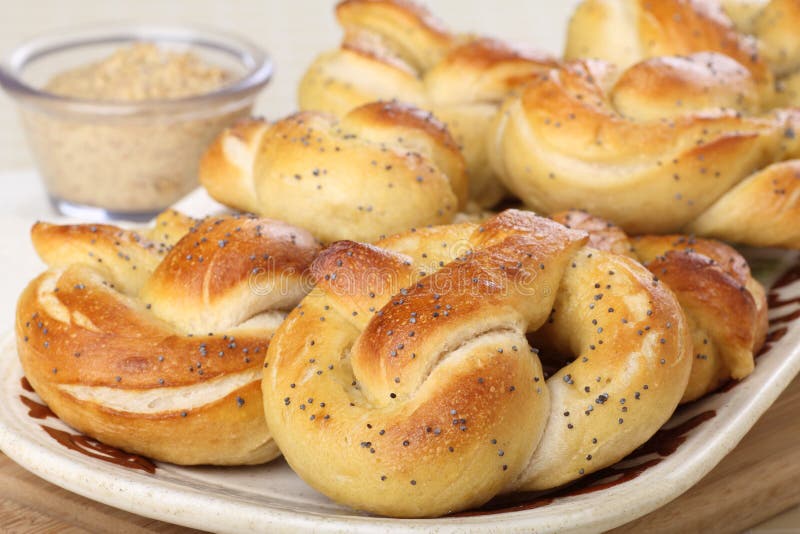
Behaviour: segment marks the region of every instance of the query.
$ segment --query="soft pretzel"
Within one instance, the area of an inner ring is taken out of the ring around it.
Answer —
[[[775,162],[800,156],[799,120],[796,111],[779,111],[763,117],[748,114],[748,107],[756,98],[750,76],[737,62],[718,54],[703,53],[684,57],[659,57],[641,62],[621,73],[603,61],[583,61],[567,64],[529,83],[518,97],[510,98],[496,117],[490,135],[492,162],[509,189],[534,209],[549,214],[578,207],[618,224],[633,234],[689,232],[759,246],[800,247],[800,186],[793,164],[769,165]]]
[[[344,31],[343,42],[345,46],[357,47],[365,41],[372,42],[370,49],[396,58],[413,69],[424,70],[437,63],[453,44],[453,37],[443,24],[423,6],[409,0],[344,0],[336,6],[337,18]]]
[[[630,240],[619,227],[583,212],[570,211],[554,215],[553,219],[571,228],[587,231],[590,236],[590,245],[599,249],[627,255],[640,261],[675,293],[687,318],[692,334],[694,359],[688,385],[681,402],[692,401],[719,388],[731,379],[741,379],[750,374],[754,367],[754,355],[763,345],[767,327],[767,302],[764,288],[752,277],[746,260],[732,248],[720,242],[682,235],[638,236]]]
[[[268,426],[292,468],[308,483],[335,500],[374,513],[406,517],[434,516],[480,504],[502,491],[552,488],[614,463],[644,442],[668,419],[683,394],[691,365],[691,337],[675,297],[640,264],[626,257],[586,247],[587,235],[526,212],[508,210],[480,224],[468,223],[411,231],[368,245],[345,241],[330,246],[311,265],[316,287],[287,318],[270,343],[262,383]],[[531,331],[540,343],[576,358],[545,382],[539,359],[525,337]]]
[[[253,464],[267,461],[280,454],[264,422],[260,384],[262,364],[269,338],[286,313],[305,293],[304,274],[319,248],[308,232],[275,221],[245,217],[226,217],[196,222],[170,211],[161,216],[154,228],[140,233],[105,225],[52,225],[38,222],[31,231],[35,249],[50,268],[31,282],[18,300],[16,326],[18,352],[25,374],[37,393],[64,422],[101,442],[159,460],[182,464]]]
[[[613,62],[625,68],[648,58],[659,56],[682,55],[708,51],[718,52],[732,57],[751,72],[758,87],[763,106],[800,104],[800,93],[796,92],[800,79],[800,4],[797,0],[620,0],[584,0],[577,8],[570,22],[565,55],[567,59],[598,58]]]
[[[655,2],[644,0],[584,0],[577,8],[570,21],[565,52],[566,59],[595,58],[610,61],[624,69],[649,58],[661,56],[687,55],[699,52],[716,52],[733,58],[750,71],[762,90],[771,92],[773,80],[769,67],[758,53],[758,43],[740,33],[725,13],[717,0],[664,0]]]
[[[489,166],[485,142],[485,129],[504,98],[528,78],[556,64],[555,60],[546,54],[521,49],[494,39],[455,35],[449,32],[422,7],[402,0],[345,0],[336,7],[337,18],[345,31],[340,48],[320,54],[308,69],[299,86],[299,102],[301,109],[321,110],[342,116],[355,107],[371,101],[396,99],[433,111],[436,116],[445,122],[464,153],[470,178],[470,197],[481,207],[493,206],[506,193]]]
[[[327,242],[348,238],[368,241],[418,225],[449,223],[466,202],[468,185],[462,156],[444,126],[430,114],[403,104],[374,102],[354,109],[340,120],[321,112],[301,112],[271,125],[263,121],[250,120],[223,131],[205,155],[200,166],[200,180],[211,196],[228,206],[297,224]]]

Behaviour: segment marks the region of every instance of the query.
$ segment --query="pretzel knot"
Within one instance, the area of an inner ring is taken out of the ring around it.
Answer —
[[[620,73],[609,64],[597,61],[583,61],[565,65],[528,84],[518,96],[507,100],[490,130],[492,164],[509,189],[534,209],[549,214],[576,207],[618,223],[624,230],[635,234],[685,232],[758,246],[800,247],[800,165],[797,160],[782,161],[800,156],[799,130],[800,116],[795,110],[775,111],[769,116],[752,115],[759,101],[750,73],[735,61],[719,54],[702,53],[684,57],[663,57],[646,60]]]
[[[270,460],[279,454],[265,426],[259,385],[263,360],[270,336],[288,311],[308,290],[302,279],[319,247],[307,232],[276,221],[242,217],[225,217],[197,222],[173,212],[162,214],[154,228],[140,233],[105,225],[57,226],[38,222],[32,229],[33,244],[49,269],[30,283],[18,301],[16,330],[19,356],[27,377],[39,395],[63,421],[87,435],[127,451],[178,464],[253,464]]]
[[[345,0],[337,4],[336,15],[344,34],[340,47],[320,54],[308,68],[298,87],[298,100],[301,109],[325,111],[340,116],[367,102],[396,99],[431,111],[444,122],[462,150],[468,170],[470,199],[484,208],[498,204],[506,192],[489,167],[485,129],[503,99],[531,78],[556,65],[555,58],[540,52],[525,50],[495,39],[454,34],[447,30],[422,6],[403,0]]]
[[[321,112],[301,112],[270,125],[261,120],[252,120],[235,125],[221,133],[205,155],[200,167],[200,180],[211,196],[228,206],[287,221],[307,229],[325,242],[348,238],[368,241],[418,225],[449,223],[466,203],[468,183],[460,150],[443,125],[430,114],[403,104],[376,102],[355,108],[340,120]]]
[[[795,0],[663,0],[656,2],[645,0],[584,0],[576,9],[569,24],[565,57],[571,59],[591,57],[603,59],[624,67],[651,57],[711,51],[728,55],[749,70],[758,87],[764,107],[777,107],[800,103],[800,34],[797,30],[800,20],[800,3]]]
[[[641,444],[669,418],[685,389],[691,364],[689,332],[674,296],[642,266],[625,257],[584,247],[587,235],[529,213],[509,210],[479,225],[469,223],[413,231],[379,241],[375,246],[340,241],[327,249],[311,265],[317,285],[278,329],[270,344],[262,384],[268,427],[292,468],[311,485],[336,500],[364,510],[394,516],[432,516],[479,505],[503,490],[552,488],[615,462]],[[525,334],[554,353],[576,358],[545,382],[540,361]]]
[[[570,211],[554,215],[553,219],[571,228],[586,231],[590,234],[590,246],[629,256],[640,261],[673,291],[686,316],[692,333],[694,358],[689,382],[681,402],[692,401],[721,387],[732,378],[741,380],[754,370],[756,354],[764,342],[768,324],[766,292],[759,282],[752,277],[746,260],[735,250],[720,242],[681,235],[641,236],[629,239],[619,227],[583,212]]]

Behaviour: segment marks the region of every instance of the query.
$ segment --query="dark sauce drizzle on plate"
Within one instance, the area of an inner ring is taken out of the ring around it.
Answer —
[[[142,456],[127,453],[119,449],[104,444],[82,435],[61,430],[42,424],[41,428],[62,446],[86,456],[131,469],[144,471],[150,474],[155,474],[156,466],[154,462]],[[24,395],[19,395],[20,400],[28,409],[28,415],[35,419],[58,418],[47,405],[36,401]],[[27,378],[23,377],[20,382],[22,389],[28,392],[35,392]]]
[[[716,415],[716,411],[710,410],[694,416],[674,427],[660,430],[648,441],[617,464],[588,475],[565,487],[545,493],[521,493],[504,495],[494,499],[479,509],[453,514],[457,516],[473,516],[534,509],[550,504],[558,499],[596,492],[615,486],[636,478],[648,469],[658,464],[667,456],[675,452],[688,437],[690,431]],[[633,462],[654,454],[659,456],[621,468],[622,463]]]
[[[716,411],[706,411],[694,416],[683,423],[672,428],[659,430],[653,437],[623,460],[617,464],[588,475],[569,485],[553,491],[545,492],[509,494],[497,497],[478,509],[454,514],[456,516],[473,516],[534,509],[550,504],[559,499],[600,491],[636,478],[648,469],[658,464],[667,456],[675,452],[687,438],[690,431],[716,415]],[[768,308],[772,310],[795,304],[800,304],[800,296],[781,300],[777,290],[800,281],[800,263],[782,275],[773,285],[768,295]],[[767,334],[764,345],[755,357],[760,357],[766,353],[789,332],[786,325],[800,318],[800,309],[769,320],[771,331]],[[563,363],[557,361],[555,365],[551,362],[542,362],[548,375],[557,371]],[[740,381],[732,380],[717,392],[725,392],[734,388]],[[643,462],[634,462],[654,453],[658,456]],[[620,466],[633,463],[624,467]]]
[[[86,456],[131,469],[144,471],[150,474],[154,474],[157,466],[149,459],[137,455],[126,453],[116,448],[101,443],[80,434],[75,434],[45,425],[40,425],[43,430],[64,447],[80,453]]]
[[[617,464],[588,475],[569,485],[546,493],[521,493],[499,496],[478,509],[458,513],[453,516],[474,516],[533,509],[548,505],[559,499],[591,493],[613,487],[636,478],[648,469],[660,463],[664,458],[675,452],[688,437],[690,431],[716,415],[716,411],[710,410],[696,415],[674,427],[660,430],[648,441]],[[42,424],[41,428],[64,447],[87,456],[127,468],[155,474],[156,464],[144,457],[127,453],[82,435],[56,429]],[[775,309],[794,304],[800,304],[800,296],[784,300],[780,298],[776,290],[794,283],[800,280],[800,263],[784,274],[772,287],[768,296],[768,308]],[[19,399],[29,410],[28,415],[34,419],[58,418],[48,407],[21,394]],[[785,325],[769,332],[762,348],[756,356],[762,356],[789,331]],[[784,325],[800,318],[800,310],[771,319],[770,327]],[[24,391],[35,392],[28,380],[24,376],[21,380],[21,386]],[[739,381],[730,381],[720,392],[728,391],[737,385]],[[647,461],[635,462],[645,457],[655,455]],[[629,463],[633,465],[620,467]],[[553,372],[558,369],[547,369]]]

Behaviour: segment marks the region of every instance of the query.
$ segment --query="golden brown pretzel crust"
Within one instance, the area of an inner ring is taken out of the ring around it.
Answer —
[[[786,171],[782,166],[767,167],[775,162],[800,155],[796,129],[799,123],[794,112],[778,112],[762,117],[744,114],[753,91],[748,78],[736,63],[723,56],[705,53],[683,58],[657,58],[638,63],[618,76],[611,65],[597,61],[579,61],[553,70],[526,85],[519,96],[508,100],[496,117],[490,141],[492,163],[508,187],[528,205],[547,214],[578,207],[620,225],[626,231],[637,234],[682,232],[690,229],[709,237],[719,237],[758,246],[800,247],[800,222],[797,218],[800,181],[785,180],[786,187],[777,188],[769,178]],[[750,218],[732,218],[725,208],[743,202],[739,210],[748,212]],[[781,207],[764,213],[752,207]],[[742,198],[741,184],[747,184],[747,199]],[[750,223],[756,215],[764,221],[758,226]]]
[[[430,114],[404,104],[375,102],[354,109],[340,120],[320,112],[302,112],[272,124],[251,121],[223,132],[209,149],[200,165],[200,180],[212,197],[229,206],[297,224],[327,242],[348,238],[368,241],[415,226],[450,222],[467,200],[467,178],[459,149],[443,125]]]
[[[735,109],[743,113],[752,114],[759,110],[760,103],[754,82],[749,72],[737,62],[725,56],[701,52],[688,56],[668,56],[649,59],[621,73],[614,86],[612,95],[615,108],[623,115],[643,119],[677,118],[687,114],[687,110],[699,111],[723,108]]]
[[[656,2],[645,0],[585,0],[577,9],[570,22],[565,55],[568,59],[591,57],[604,59],[626,67],[647,58],[709,51],[724,54],[736,60],[750,72],[758,89],[761,106],[765,108],[799,104],[800,96],[797,87],[800,80],[800,3],[795,0],[774,0],[754,2],[747,0],[665,0]]]
[[[376,100],[397,100],[410,103],[432,111],[445,122],[464,153],[470,178],[470,198],[483,207],[495,205],[506,193],[489,167],[485,141],[486,124],[497,110],[502,100],[531,77],[556,64],[555,59],[543,53],[524,50],[495,39],[454,35],[432,20],[428,11],[410,2],[394,0],[346,1],[339,4],[336,13],[345,33],[341,47],[318,56],[301,81],[298,92],[300,109],[319,110],[342,116],[355,107]]]
[[[759,54],[757,42],[738,31],[715,0],[586,0],[579,5],[570,22],[565,53],[566,59],[595,58],[607,60],[626,68],[645,59],[661,56],[687,55],[699,52],[717,52],[733,58],[751,72],[763,96],[768,98],[772,91],[773,76],[768,65]]]
[[[619,227],[584,212],[570,211],[554,215],[553,219],[569,227],[589,232],[591,244],[598,248],[626,254],[640,261],[673,291],[687,317],[692,332],[694,361],[688,385],[681,402],[689,402],[717,389],[732,379],[741,379],[750,374],[754,367],[754,355],[763,345],[767,327],[767,306],[764,287],[752,277],[746,260],[732,248],[720,242],[680,235],[644,236],[629,239]]]
[[[379,46],[416,69],[424,69],[437,62],[452,43],[452,37],[449,32],[439,20],[423,6],[407,0],[344,0],[337,5],[336,10],[337,19],[345,32],[343,44],[359,48],[362,40],[367,39],[372,42],[372,46]]]
[[[268,425],[291,467],[308,483],[339,502],[384,515],[411,517],[433,516],[478,505],[503,490],[552,488],[613,463],[641,444],[668,419],[684,391],[691,364],[689,332],[674,296],[634,260],[583,246],[587,236],[527,212],[508,210],[482,223],[427,228],[393,236],[370,246],[346,241],[332,245],[315,260],[312,269],[317,285],[281,326],[270,344],[262,384]],[[545,384],[539,360],[524,336],[530,330],[575,359]]]
[[[318,248],[308,232],[274,221],[244,217],[226,217],[195,222],[173,213],[161,216],[155,228],[139,233],[105,225],[52,225],[38,222],[32,229],[32,240],[49,269],[30,283],[18,300],[16,328],[19,356],[28,379],[45,402],[67,424],[103,442],[139,454],[179,464],[249,464],[267,461],[279,454],[264,424],[259,375],[270,334],[283,311],[288,309],[305,294],[303,277]]]
[[[718,200],[688,226],[687,230],[700,235],[707,235],[730,241],[755,244],[763,246],[800,248],[800,237],[798,237],[798,221],[800,221],[800,197],[797,192],[800,182],[800,160],[792,160],[771,165],[745,179]]]

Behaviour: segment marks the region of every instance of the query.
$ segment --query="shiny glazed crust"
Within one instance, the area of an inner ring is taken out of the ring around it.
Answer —
[[[720,242],[681,235],[643,236],[629,239],[619,227],[583,212],[571,211],[554,215],[553,219],[569,227],[589,232],[591,245],[601,249],[625,254],[640,261],[656,276],[674,292],[686,316],[692,333],[694,357],[690,379],[681,402],[689,402],[718,389],[732,379],[741,379],[753,372],[755,355],[764,343],[767,326],[767,302],[764,288],[752,277],[746,260],[732,248]]]
[[[355,107],[375,100],[396,100],[409,103],[431,111],[444,122],[463,151],[470,177],[470,198],[481,207],[493,206],[506,192],[489,167],[485,141],[486,124],[496,112],[502,100],[536,74],[556,65],[555,59],[546,54],[522,49],[496,39],[453,34],[447,30],[422,7],[410,2],[395,0],[358,1],[346,0],[338,5],[337,16],[346,34],[339,48],[325,52],[316,58],[303,77],[298,90],[300,109],[324,111],[341,117]]]
[[[797,217],[800,200],[800,181],[783,176],[794,176],[793,167],[774,163],[800,156],[797,112],[780,110],[766,115],[748,114],[758,100],[751,77],[734,60],[718,54],[702,53],[684,57],[661,57],[643,61],[622,72],[602,61],[580,61],[555,69],[526,85],[519,96],[507,100],[492,126],[490,152],[494,168],[512,192],[537,211],[550,214],[577,207],[613,222],[632,234],[695,232],[706,237],[718,237],[757,246],[800,247],[800,221]]]
[[[224,131],[205,154],[200,167],[200,181],[215,199],[234,208],[284,220],[308,229],[325,243],[347,238],[368,241],[415,226],[449,223],[466,202],[468,185],[462,156],[443,124],[428,113],[403,104],[375,102],[354,109],[340,120],[321,112],[302,112],[270,125],[262,121],[249,121]]]
[[[691,339],[685,320],[672,293],[634,260],[583,246],[588,236],[527,212],[508,210],[480,224],[466,223],[411,231],[369,245],[345,241],[330,246],[311,266],[317,286],[288,317],[271,341],[262,384],[268,425],[291,467],[308,483],[340,503],[379,514],[406,517],[435,516],[481,504],[499,492],[554,487],[611,464],[639,446],[668,419],[683,394],[691,365]],[[532,332],[537,344],[576,357],[546,382],[536,353],[525,337]]]
[[[716,0],[664,0],[655,2],[647,0],[585,0],[577,8],[570,21],[565,52],[566,59],[593,58],[606,60],[625,68],[643,60],[660,56],[687,55],[699,52],[716,52],[731,57],[750,71],[766,98],[772,91],[773,75],[768,65],[760,55],[758,43],[738,30]]]
[[[304,275],[319,246],[307,232],[276,221],[243,217],[226,217],[195,222],[172,212],[162,215],[154,228],[136,232],[106,225],[52,225],[38,222],[32,229],[33,244],[50,268],[31,282],[18,300],[16,327],[19,356],[27,378],[48,406],[66,423],[89,436],[127,451],[178,464],[253,464],[267,461],[280,454],[265,425],[259,381],[263,360],[270,336],[285,314],[305,293]]]
[[[683,55],[709,51],[724,54],[736,60],[753,75],[763,108],[800,104],[798,94],[791,88],[800,72],[800,3],[795,0],[664,0],[656,2],[645,0],[585,0],[577,8],[570,22],[565,53],[566,59],[599,58],[627,67],[644,59],[660,56]]]

